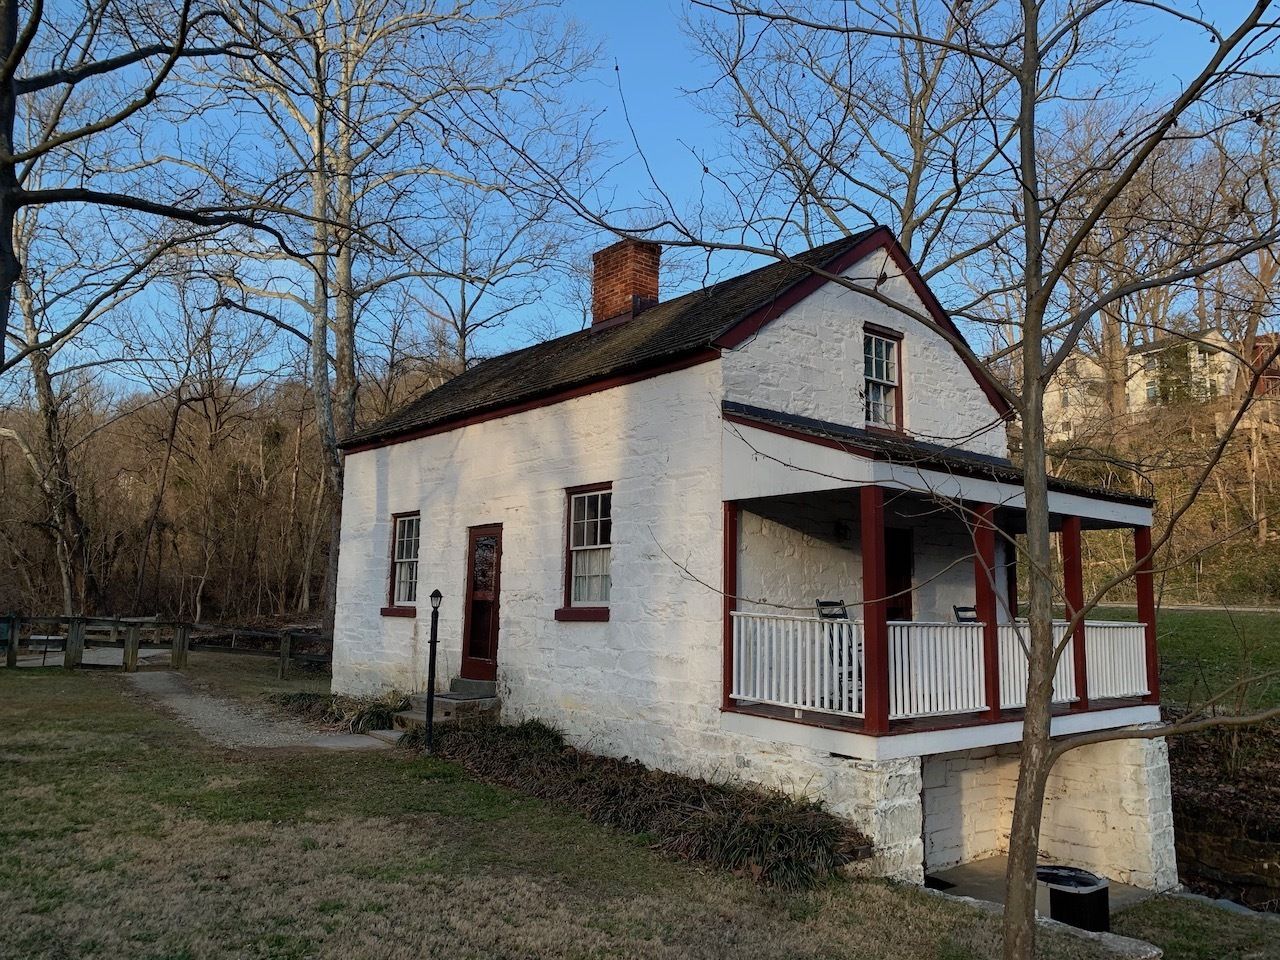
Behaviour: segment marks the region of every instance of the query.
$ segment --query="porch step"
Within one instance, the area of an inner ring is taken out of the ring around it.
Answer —
[[[446,692],[436,694],[434,706],[434,720],[437,724],[466,719],[497,718],[499,710],[499,700],[495,697],[479,697]],[[427,694],[418,692],[410,697],[411,709],[394,714],[396,728],[402,730],[425,724],[425,717]]]
[[[454,694],[485,698],[490,698],[496,696],[496,681],[473,680],[455,676],[450,683],[450,692]]]
[[[396,745],[404,735],[404,730],[396,729],[367,730],[367,735],[381,741]]]

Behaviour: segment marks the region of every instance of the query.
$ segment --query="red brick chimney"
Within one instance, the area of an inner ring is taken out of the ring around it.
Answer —
[[[627,238],[619,241],[595,253],[593,257],[594,272],[592,290],[592,326],[608,322],[622,322],[640,314],[643,310],[659,302],[659,265],[661,250],[661,244]]]

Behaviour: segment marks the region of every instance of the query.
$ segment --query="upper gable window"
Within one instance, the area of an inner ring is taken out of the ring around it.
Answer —
[[[901,337],[889,331],[864,332],[864,377],[865,417],[868,425],[900,430],[902,417],[901,406],[900,361]]]

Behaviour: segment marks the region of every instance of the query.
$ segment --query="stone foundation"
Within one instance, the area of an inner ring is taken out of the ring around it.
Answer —
[[[1120,740],[1082,747],[1065,755],[1056,766],[1047,784],[1040,842],[1041,859],[1090,869],[1117,881],[1152,890],[1166,890],[1177,884],[1167,747],[1163,738]],[[923,766],[924,850],[926,869],[936,870],[1007,852],[1018,770],[1018,748],[1012,745],[925,758]]]

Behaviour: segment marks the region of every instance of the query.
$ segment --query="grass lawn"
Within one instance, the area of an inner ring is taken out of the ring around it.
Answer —
[[[1280,669],[1280,613],[1238,613],[1207,610],[1163,610],[1158,616],[1157,633],[1160,646],[1163,696],[1167,703],[1201,703],[1209,692],[1219,692],[1241,678]],[[1280,704],[1280,680],[1280,675],[1255,686],[1249,694],[1252,707]],[[1135,620],[1137,612],[1132,608],[1100,608],[1092,616],[1097,619]]]
[[[967,960],[997,956],[996,919],[921,892],[880,883],[837,883],[797,896],[768,891],[731,876],[667,860],[634,841],[547,805],[477,783],[449,764],[393,752],[221,751],[127,694],[120,675],[27,669],[0,672],[0,897],[0,958],[147,958],[566,957],[848,957],[887,960]],[[1100,954],[1075,938],[1046,939],[1042,955],[1057,960],[1095,960]]]
[[[328,693],[332,684],[328,671],[292,664],[284,679],[277,679],[278,660],[274,655],[269,657],[204,651],[194,651],[189,654],[187,668],[184,673],[194,685],[213,695],[254,703],[263,701],[270,694],[302,691]]]
[[[1157,943],[1165,950],[1165,960],[1275,960],[1280,957],[1280,918],[1262,919],[1235,915],[1217,908],[1172,897],[1157,897],[1127,910],[1113,918],[1113,932]]]

